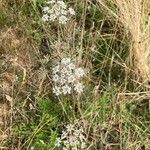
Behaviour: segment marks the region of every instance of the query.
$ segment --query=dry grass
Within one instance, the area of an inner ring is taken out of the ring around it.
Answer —
[[[124,28],[126,34],[128,31],[130,42],[128,43],[130,46],[129,52],[130,62],[130,66],[134,68],[136,74],[136,78],[141,78],[144,82],[149,80],[150,71],[149,68],[149,61],[150,49],[149,51],[150,45],[150,17],[149,19],[150,2],[147,0],[121,0],[123,1],[118,0],[108,1],[98,0],[98,2],[108,11],[106,12],[110,14],[118,20]],[[110,6],[114,5],[114,10],[111,9]]]
[[[150,4],[149,0],[139,1],[141,0],[97,0],[98,3],[87,0],[83,1],[79,0],[71,1],[70,2],[77,12],[76,17],[71,19],[64,27],[57,24],[44,24],[39,21],[41,17],[41,7],[42,1],[33,4],[31,0],[24,1],[18,0],[14,1],[0,0],[2,16],[0,19],[0,24],[3,28],[0,32],[0,95],[0,113],[0,139],[0,149],[16,150],[31,149],[32,145],[38,150],[37,146],[48,146],[40,149],[49,150],[55,145],[50,143],[52,140],[47,141],[51,136],[51,132],[58,134],[59,127],[71,121],[75,121],[82,122],[87,131],[89,150],[93,149],[98,150],[104,149],[121,150],[143,150],[141,149],[149,150],[150,147],[149,142],[150,133],[149,124],[149,117],[150,109],[149,102],[150,96],[148,83],[146,86],[142,83],[149,80],[149,76],[150,30],[150,25],[149,12]],[[79,105],[76,107],[76,95],[60,98],[61,104],[57,98],[52,94],[51,86],[51,78],[50,74],[52,65],[65,56],[70,56],[77,61],[77,65],[87,68],[89,72],[88,76],[85,80],[86,90],[82,98],[78,100]],[[136,74],[135,81],[129,74]],[[44,145],[41,141],[46,142]]]
[[[9,129],[7,120],[9,117],[9,112],[8,105],[5,103],[0,103],[0,149],[3,149],[3,145],[4,145],[7,138],[8,133]]]

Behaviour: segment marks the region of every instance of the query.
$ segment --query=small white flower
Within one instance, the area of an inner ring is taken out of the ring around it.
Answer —
[[[61,14],[63,15],[67,15],[67,11],[65,10],[61,10]]]
[[[68,124],[66,127],[66,131],[71,133],[74,129],[74,126],[72,124]]]
[[[82,132],[79,130],[81,129],[77,130],[74,132],[74,136],[75,135],[79,137]]]
[[[61,71],[60,70],[61,76],[61,77],[65,78],[71,75],[71,71],[69,70],[67,69],[69,68],[63,67]]]
[[[75,65],[72,63],[70,63],[67,67],[71,70],[75,69]]]
[[[62,141],[61,140],[60,138],[57,138],[55,144],[55,146],[59,147],[60,146]]]
[[[64,85],[66,83],[66,79],[62,77],[61,76],[59,80],[60,84],[60,85]]]
[[[78,146],[78,142],[80,141],[78,141],[76,136],[72,135],[69,137],[69,142],[71,146],[75,147],[77,144]]]
[[[55,83],[56,82],[59,80],[59,76],[56,74],[55,74],[52,79]]]
[[[71,92],[71,87],[70,87],[67,85],[66,85],[62,87],[62,90],[65,95],[68,93],[69,95]]]
[[[68,82],[71,83],[75,82],[76,80],[76,79],[74,75],[70,75],[68,78]]]
[[[53,93],[57,95],[55,96],[60,96],[58,95],[62,94],[60,87],[56,86],[53,88]]]
[[[63,142],[66,147],[68,148],[70,143],[69,142],[68,140],[64,140]],[[68,134],[66,137],[67,139]],[[62,136],[61,137],[63,140]],[[66,133],[67,135],[67,132]]]
[[[68,11],[71,15],[75,15],[75,12],[73,8],[69,8]]]
[[[56,20],[58,20],[60,24],[66,24],[70,15],[75,15],[75,11],[71,8],[67,8],[67,5],[62,1],[64,0],[51,0],[45,3],[49,5],[44,7],[43,6],[43,10],[44,14],[42,18],[44,18],[41,20],[48,21],[48,18],[50,18],[49,21],[54,22]],[[44,16],[44,15],[48,15],[49,17]]]
[[[67,132],[63,131],[62,132],[61,139],[66,139],[67,137]],[[66,142],[66,144],[67,144],[67,143]]]
[[[56,17],[60,17],[58,16],[61,15],[61,7],[57,4],[55,4],[52,9],[54,13],[55,16],[56,14]]]
[[[49,13],[50,8],[47,6],[43,8],[43,12],[47,13],[48,11]]]
[[[52,70],[53,72],[51,73],[55,74],[58,73],[60,69],[59,65],[55,66]]]
[[[69,58],[63,58],[61,61],[61,63],[65,65],[70,63],[71,61],[71,59]]]
[[[63,15],[59,17],[59,23],[64,24],[66,24],[68,20],[69,19],[65,16]]]
[[[50,4],[56,3],[56,0],[51,0],[45,3]]]
[[[64,9],[68,8],[67,7],[67,6],[62,0],[58,0],[57,3],[58,5],[59,3],[60,7],[62,7]]]
[[[83,128],[81,128],[79,129],[80,133],[83,133],[84,132]]]
[[[84,70],[81,68],[77,68],[75,71],[75,75],[79,78],[84,76],[85,74]]]
[[[79,94],[83,92],[84,85],[83,87],[82,83],[79,83],[78,81],[78,83],[73,86],[75,86],[74,89],[75,91],[79,93]]]
[[[51,14],[49,18],[50,21],[55,21],[56,17],[56,15],[52,14]]]
[[[83,128],[75,125],[77,124],[68,124],[66,127],[66,129],[62,131],[61,137],[58,139],[62,139],[59,141],[61,141],[60,146],[57,147],[63,146],[61,148],[64,150],[78,150],[79,146],[81,149],[85,149],[87,145],[86,144],[86,138],[83,131],[82,133],[80,129]],[[79,133],[80,134],[75,134],[75,133]],[[57,144],[57,141],[56,142]]]
[[[45,22],[49,20],[49,16],[46,14],[44,14],[42,18],[43,21]]]
[[[80,80],[80,79],[85,73],[83,69],[81,68],[77,68],[73,62],[72,62],[70,58],[67,57],[62,59],[57,66],[53,67],[52,72],[52,80],[56,86],[55,87],[59,87],[59,89],[55,88],[54,88],[53,93],[58,95],[63,94],[71,94],[71,91],[77,91],[75,92],[79,93],[83,92],[83,86],[81,81]]]
[[[48,14],[51,15],[53,14],[54,16],[54,10],[53,9],[49,9]]]

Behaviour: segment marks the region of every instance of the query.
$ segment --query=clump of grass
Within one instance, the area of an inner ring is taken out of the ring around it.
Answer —
[[[37,102],[36,106],[32,106],[35,105],[32,103],[28,104],[28,107],[30,108],[21,108],[24,110],[24,114],[16,115],[16,121],[13,126],[13,130],[14,136],[13,141],[12,139],[8,141],[10,146],[14,148],[17,147],[20,149],[24,149],[28,148],[28,149],[33,147],[40,150],[41,149],[50,149],[54,147],[55,141],[57,136],[57,132],[56,132],[58,124],[60,124],[61,119],[61,110],[58,104],[46,98],[41,98],[37,100]],[[17,105],[20,105],[21,101],[17,103],[16,106],[18,112],[20,106],[18,106]],[[21,145],[19,144],[20,142],[21,144]]]
[[[127,0],[129,1],[123,0],[124,1],[117,0],[109,1],[103,2],[105,1],[98,0],[98,1],[108,12],[109,13],[113,15],[113,17],[119,21],[124,28],[125,33],[129,33],[128,37],[132,40],[128,43],[130,45],[129,52],[130,64],[133,68],[134,66],[135,74],[140,76],[138,76],[138,78],[140,77],[144,82],[149,80],[149,76],[150,72],[149,67],[149,53],[150,55],[149,46],[149,35],[150,31],[149,24],[149,15],[147,10],[149,9],[149,2],[146,0],[142,1],[142,0],[137,1],[133,0]],[[111,8],[112,4],[114,7],[114,9]]]

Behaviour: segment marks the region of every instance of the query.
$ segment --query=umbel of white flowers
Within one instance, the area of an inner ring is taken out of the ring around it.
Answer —
[[[63,130],[61,136],[56,139],[55,146],[58,147],[62,148],[62,150],[77,150],[81,149],[82,150],[86,149],[86,139],[84,131],[82,126],[78,126],[75,124],[76,125],[72,124],[68,124],[66,127],[66,130]]]
[[[56,20],[58,20],[60,24],[66,24],[67,20],[68,22],[68,17],[72,15],[75,15],[75,13],[74,9],[70,7],[69,9],[66,4],[62,1],[64,0],[51,0],[46,2],[47,6],[43,7],[43,14],[44,12],[42,19],[45,22],[49,21],[54,22]]]
[[[84,91],[83,90],[84,87],[81,80],[85,74],[84,70],[80,67],[76,67],[76,65],[72,62],[70,58],[64,58],[59,62],[60,63],[52,68],[52,73],[53,87],[53,93],[57,96],[61,95],[62,94],[66,95],[67,94],[71,94],[72,91],[74,91],[80,94]]]

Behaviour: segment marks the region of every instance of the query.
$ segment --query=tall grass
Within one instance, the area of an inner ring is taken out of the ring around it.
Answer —
[[[120,0],[114,0],[110,1],[110,0],[105,1],[101,0],[97,0],[103,8],[117,20],[120,22],[120,26],[124,26],[124,32],[129,34],[128,35],[129,40],[130,39],[129,43],[128,43],[130,47],[129,50],[130,64],[134,69],[137,78],[139,79],[141,78],[144,82],[149,80],[150,70],[149,61],[150,49],[149,51],[150,45],[150,37],[149,39],[150,33],[150,16],[149,18],[150,2],[147,0]]]

